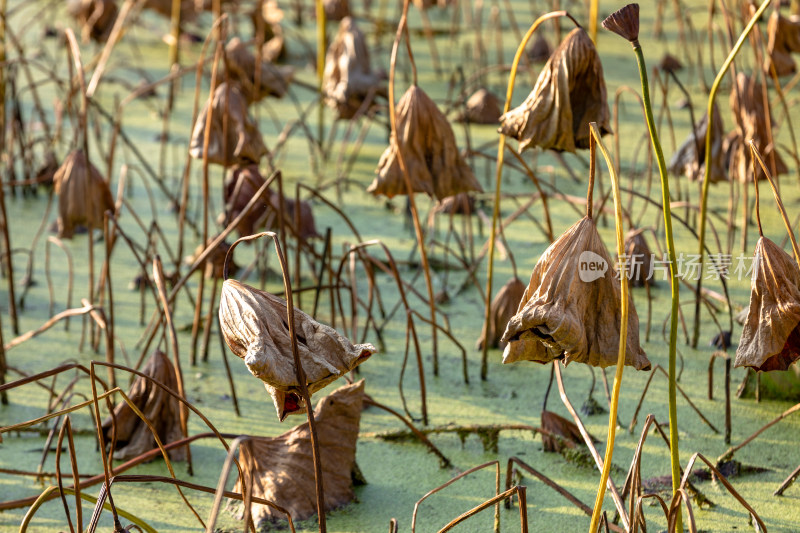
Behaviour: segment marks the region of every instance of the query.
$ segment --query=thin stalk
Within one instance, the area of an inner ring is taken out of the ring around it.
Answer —
[[[9,223],[6,211],[5,198],[1,175],[0,178],[0,207],[3,224],[2,236],[5,251],[6,267],[8,282],[9,312],[11,320],[12,330],[15,335],[19,335],[19,330],[15,297],[15,289],[12,258],[9,235]],[[6,58],[5,45],[6,23],[7,0],[0,0],[0,66],[0,113],[0,147],[5,146],[6,114],[5,102],[6,98]],[[0,380],[2,380],[5,372],[5,364],[4,362],[0,372]]]
[[[670,202],[669,179],[663,154],[655,125],[649,92],[649,86],[646,65],[638,38],[631,43],[636,56],[642,87],[642,94],[649,133],[657,161],[661,180],[663,213],[666,244],[670,265],[671,305],[669,347],[669,362],[668,366],[669,376],[668,394],[670,446],[673,495],[677,493],[681,479],[681,468],[679,459],[677,410],[676,399],[676,373],[677,333],[679,309],[679,287],[676,254],[673,236]],[[709,138],[707,135],[706,156],[706,175],[711,167]],[[680,511],[678,511],[677,522],[677,529],[683,532]],[[712,110],[709,110],[709,125],[712,119]],[[704,185],[709,181],[707,175]],[[708,132],[713,129],[709,126]]]
[[[397,144],[398,161],[406,184],[406,188],[416,236],[419,247],[420,259],[423,269],[428,296],[432,328],[432,350],[434,375],[438,375],[437,323],[435,298],[423,232],[415,202],[411,179],[404,155],[404,148],[397,132],[397,122],[394,86],[398,49],[400,41],[407,28],[407,20],[409,5],[409,0],[404,0],[402,15],[397,30],[391,54],[388,93],[391,134]],[[413,70],[413,82],[416,86],[417,78],[416,69],[413,60],[409,38],[406,34],[407,47]],[[427,416],[423,423],[427,424]]]
[[[609,412],[608,434],[601,478],[589,529],[590,533],[596,532],[601,517],[606,485],[610,472],[612,462],[617,421],[618,402],[625,360],[627,335],[629,294],[628,289],[628,280],[625,261],[618,261],[621,292],[621,315],[619,347],[618,356]],[[617,245],[617,252],[620,259],[625,256],[624,226],[619,181],[609,153],[603,143],[595,122],[590,123],[592,163],[594,166],[594,146],[596,142],[607,164],[611,180],[614,199]]]
[[[771,4],[771,0],[764,0],[756,11],[739,37],[719,71],[711,87],[709,95],[707,113],[709,126],[707,129],[705,141],[705,164],[700,203],[700,214],[699,237],[700,263],[699,270],[701,274],[698,278],[695,293],[701,294],[703,276],[702,272],[704,260],[705,233],[707,212],[709,177],[711,165],[711,134],[712,130],[710,126],[713,122],[714,104],[716,93],[722,80],[748,36],[766,9]],[[695,306],[694,327],[692,342],[692,346],[696,348],[699,338],[701,298],[697,298]]]
[[[754,160],[757,160],[763,171],[769,183],[772,190],[780,213],[790,238],[796,262],[800,267],[800,250],[793,231],[784,206],[775,183],[752,139],[749,142]],[[758,191],[758,185],[754,168],[754,183],[756,187],[756,191]],[[759,216],[759,230],[760,228],[760,218]]]
[[[491,300],[494,260],[494,254],[497,224],[500,208],[499,204],[500,200],[503,163],[505,151],[506,136],[501,133],[498,148],[495,190],[493,206],[493,211],[488,250],[487,280],[486,287],[486,306],[484,318],[484,330],[489,332],[489,325],[491,318],[490,305],[487,303]],[[516,52],[509,76],[505,103],[503,113],[509,112],[513,94],[514,84],[518,67],[526,46],[536,29],[544,22],[550,19],[565,16],[569,18],[579,27],[581,26],[564,10],[544,14],[535,20],[523,38]],[[488,343],[483,343],[481,369],[481,380],[487,380]],[[393,110],[393,104],[390,97],[390,105]]]

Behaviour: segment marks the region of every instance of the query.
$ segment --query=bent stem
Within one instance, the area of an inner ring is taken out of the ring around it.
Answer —
[[[617,422],[617,411],[626,351],[628,316],[629,311],[628,306],[628,281],[625,262],[621,259],[625,256],[625,247],[621,198],[618,177],[610,156],[602,141],[597,125],[593,121],[590,125],[590,143],[591,159],[590,164],[594,166],[594,146],[599,147],[608,168],[612,184],[614,200],[614,209],[616,228],[617,249],[621,292],[621,315],[619,349],[609,415],[608,434],[601,478],[589,529],[590,533],[597,531],[598,526],[601,515],[606,486],[611,467]]]
[[[497,223],[499,216],[499,208],[502,173],[505,149],[506,136],[500,132],[497,160],[495,191],[488,249],[488,257],[486,291],[486,306],[484,318],[484,329],[488,331],[491,315],[491,309],[489,304],[491,300],[494,256]],[[544,22],[550,19],[565,16],[574,22],[577,27],[582,27],[568,12],[561,10],[544,14],[535,20],[523,38],[515,54],[510,73],[503,114],[509,111],[513,94],[514,84],[519,63],[528,42],[537,28]],[[487,374],[488,343],[484,343],[482,349],[481,380],[486,380]],[[393,109],[393,102],[390,96],[390,105]]]
[[[394,84],[398,50],[400,41],[404,33],[407,33],[407,18],[409,6],[409,0],[405,0],[401,17],[397,30],[391,54],[388,91],[390,127],[392,136],[397,144],[398,161],[406,184],[407,194],[420,254],[429,302],[432,330],[432,345],[433,371],[434,375],[438,375],[437,320],[436,315],[435,298],[423,232],[415,202],[413,188],[408,168],[405,159],[401,139],[397,132],[397,122],[394,89]],[[407,47],[413,72],[413,85],[417,83],[416,67],[414,63],[409,38],[406,34]],[[423,424],[428,425],[427,415],[424,415]]]
[[[637,60],[642,87],[642,96],[650,138],[657,160],[661,182],[665,238],[670,268],[671,303],[668,370],[669,376],[668,397],[670,447],[673,496],[679,488],[681,479],[681,468],[679,459],[676,390],[676,378],[677,334],[679,307],[679,286],[675,246],[673,238],[670,202],[669,180],[665,162],[654,120],[649,91],[649,85],[646,66],[640,43],[637,39],[631,43]],[[710,141],[707,135],[706,158],[706,175],[710,166]],[[677,531],[683,531],[680,511],[677,513]],[[708,175],[705,176],[704,187],[708,184]],[[711,110],[709,110],[709,125],[712,119]]]
[[[712,85],[709,95],[707,113],[709,125],[713,123],[714,103],[716,93],[722,80],[748,36],[766,9],[771,4],[771,0],[764,0],[756,11],[739,37],[719,71]],[[705,236],[710,167],[711,167],[711,138],[712,128],[708,126],[705,139],[705,164],[700,203],[699,250],[699,257],[700,263],[699,270],[702,274],[704,259]],[[694,326],[692,341],[692,347],[696,348],[699,338],[699,334],[701,303],[701,299],[698,295],[695,305]],[[703,276],[699,275],[696,286],[695,294],[700,295],[701,293]],[[743,233],[747,228],[742,228]]]

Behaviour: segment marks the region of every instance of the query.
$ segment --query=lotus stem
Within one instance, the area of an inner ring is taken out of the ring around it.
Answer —
[[[597,29],[598,7],[598,0],[590,0],[589,13],[589,35],[593,43],[597,44]]]
[[[681,478],[681,469],[679,457],[676,394],[676,377],[677,335],[679,308],[679,285],[676,254],[673,236],[670,203],[669,178],[654,119],[649,92],[649,85],[646,66],[641,46],[638,39],[631,42],[637,61],[642,87],[642,96],[649,133],[657,161],[661,180],[663,216],[666,244],[670,267],[671,302],[668,370],[669,374],[668,395],[670,447],[673,496],[679,490]],[[706,175],[710,166],[710,142],[707,136]],[[678,511],[677,522],[677,531],[683,531],[680,511]],[[711,124],[711,111],[709,111],[709,124]],[[708,184],[708,177],[706,176],[704,187]]]
[[[493,210],[488,249],[487,281],[486,286],[486,307],[484,319],[484,329],[488,331],[491,315],[489,302],[491,301],[495,243],[497,223],[499,218],[502,175],[506,138],[501,132],[499,142],[497,160],[495,191],[493,205]],[[544,14],[534,21],[523,38],[515,54],[508,80],[508,84],[503,113],[507,113],[510,109],[517,70],[526,46],[533,34],[540,25],[547,20],[559,17],[567,17],[574,22],[576,26],[581,27],[578,23],[567,11],[561,10]],[[482,350],[481,373],[481,380],[487,380],[488,343],[484,342]],[[391,99],[389,104],[393,106]]]
[[[618,177],[611,158],[602,140],[595,122],[590,123],[592,161],[589,164],[594,165],[595,142],[600,150],[609,170],[613,190],[615,214],[618,262],[621,291],[621,316],[618,358],[617,362],[609,412],[608,434],[601,478],[597,494],[589,531],[592,533],[596,531],[600,520],[607,481],[609,476],[612,462],[617,420],[618,403],[625,360],[629,309],[628,304],[629,300],[628,281],[625,263],[622,259],[625,254],[624,226],[622,210],[622,203]]]
[[[746,39],[764,12],[771,5],[771,0],[764,0],[754,14],[740,35],[718,73],[711,87],[709,95],[707,113],[709,126],[706,133],[705,142],[705,164],[700,203],[699,247],[700,255],[700,263],[699,270],[702,274],[698,277],[695,294],[700,295],[702,287],[704,258],[703,252],[705,244],[705,236],[710,168],[711,164],[711,136],[715,97],[720,84]],[[700,315],[701,308],[700,303],[702,299],[698,296],[695,306],[694,327],[692,342],[692,347],[696,347],[699,339]],[[743,227],[743,232],[747,229]]]
[[[409,0],[404,0],[402,15],[397,30],[391,54],[388,91],[390,125],[392,134],[398,145],[397,151],[399,164],[406,184],[408,198],[420,254],[420,259],[423,269],[429,302],[432,328],[432,344],[433,366],[434,375],[438,375],[437,323],[435,301],[429,263],[425,247],[424,236],[415,202],[413,188],[403,152],[404,148],[397,133],[397,125],[396,108],[394,96],[394,84],[399,42],[406,30],[409,5]],[[406,34],[407,46],[414,74],[413,81],[415,85],[417,81],[416,70],[411,52],[410,40]],[[427,426],[428,420],[425,414],[423,422]]]
[[[780,213],[790,238],[796,262],[800,267],[800,250],[786,212],[785,207],[780,197],[779,193],[770,173],[767,168],[752,138],[749,143],[754,160],[754,167],[756,159],[763,170],[772,190]],[[756,198],[758,198],[758,187],[754,168],[754,181],[756,192]],[[760,228],[760,217],[759,219],[759,230]]]

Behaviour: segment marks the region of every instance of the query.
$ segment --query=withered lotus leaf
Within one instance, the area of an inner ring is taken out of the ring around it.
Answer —
[[[70,0],[67,5],[68,11],[75,19],[80,26],[83,40],[91,39],[98,42],[103,42],[107,39],[116,20],[118,12],[118,8],[116,4],[113,0]]]
[[[541,413],[541,426],[551,434],[542,434],[543,451],[547,452],[560,452],[566,448],[572,449],[584,443],[582,435],[576,424],[557,414],[551,411],[543,410]],[[591,441],[596,442],[593,436]]]
[[[464,192],[445,198],[436,204],[430,215],[439,214],[473,215],[476,211],[476,201],[474,196],[468,193]]]
[[[765,67],[767,73],[773,65],[778,76],[784,76],[792,74],[796,71],[796,64],[790,53],[800,52],[800,18],[794,15],[788,18],[781,16],[777,10],[770,16],[767,28],[768,38],[767,50],[768,54]]]
[[[228,243],[222,240],[214,249],[206,259],[205,264],[204,274],[206,278],[213,278],[222,279],[225,260],[228,249],[232,246]],[[185,257],[185,263],[190,265],[204,252],[206,247],[201,244],[196,247],[193,254]],[[231,259],[229,263],[229,268],[231,272],[236,272],[240,267]],[[214,239],[210,238],[207,243],[210,245]]]
[[[433,101],[418,86],[411,86],[397,103],[397,133],[403,141],[399,147],[395,136],[391,137],[389,146],[382,155],[378,164],[377,175],[367,191],[376,195],[382,194],[390,198],[396,195],[407,194],[407,187],[399,162],[398,150],[402,149],[405,163],[410,177],[413,192],[423,192],[440,200],[463,191],[483,191],[470,167],[466,164],[457,147],[454,133],[449,123]]]
[[[785,370],[800,357],[800,272],[794,259],[773,242],[762,236],[757,242],[754,255],[749,310],[743,329],[734,364],[735,367],[745,366],[764,371],[777,370]]]
[[[220,327],[227,344],[234,354],[243,359],[252,374],[279,391],[296,393],[299,389],[287,321],[286,303],[283,299],[228,278],[222,285],[219,310]],[[299,309],[294,309],[295,334],[300,360],[306,375],[310,395],[357,367],[377,350],[370,344],[353,344],[331,327],[320,323]]]
[[[163,445],[179,440],[183,437],[180,425],[180,403],[176,398],[143,377],[137,376],[128,392],[128,396],[134,405],[145,415],[155,428]],[[114,457],[121,460],[128,459],[157,448],[156,442],[147,424],[123,401],[115,406],[113,414],[104,420],[102,426],[105,442],[110,445],[113,424],[116,428],[116,444]],[[175,368],[164,352],[156,350],[147,361],[141,372],[176,392],[178,388]],[[168,451],[171,460],[181,460],[185,458],[186,448],[182,446]]]
[[[238,164],[243,165],[258,163],[267,151],[256,123],[248,114],[247,101],[240,87],[234,84],[222,83],[216,89],[213,97],[203,108],[199,114],[192,133],[189,150],[191,156],[197,159],[203,159],[204,135],[208,113],[212,114],[208,151],[209,162],[226,166]],[[223,138],[223,118],[227,113],[227,135]]]
[[[365,36],[350,17],[345,17],[340,23],[338,33],[328,49],[323,77],[323,88],[326,104],[337,111],[339,118],[348,119],[353,117],[361,107],[365,99],[372,95],[386,96],[386,89],[377,73],[372,71],[369,52]]]
[[[650,278],[653,257],[644,235],[644,230],[630,230],[626,235],[624,245],[626,256],[626,270],[630,284],[634,287],[644,287],[647,283],[651,286],[655,285],[655,280]]]
[[[102,228],[105,210],[114,210],[114,201],[107,183],[95,166],[88,162],[83,150],[75,150],[67,156],[53,177],[55,192],[58,196],[58,220],[59,238],[71,238],[74,234],[76,227],[88,225],[95,229]]]
[[[481,88],[471,95],[465,103],[463,112],[459,115],[458,120],[465,122],[479,124],[496,124],[502,113],[500,100],[492,93],[485,88]]]
[[[233,173],[226,179],[225,186],[223,190],[226,209],[223,219],[226,224],[238,216],[265,181],[260,173],[257,165],[249,165],[235,168]],[[279,193],[268,189],[264,194],[263,202],[255,206],[242,220],[236,227],[241,236],[254,234],[257,229],[264,227],[272,229],[279,229],[278,218],[280,207]],[[284,197],[284,222],[287,227],[291,228],[292,232],[304,240],[321,236],[317,231],[311,205],[308,201],[300,200],[299,225],[296,216],[296,200]]]
[[[754,140],[755,144],[773,175],[785,174],[788,170],[778,151],[774,149],[775,143],[770,141],[767,126],[767,117],[764,106],[764,96],[762,84],[740,71],[736,78],[736,84],[732,88],[730,98],[731,109],[737,123],[736,134],[730,142],[728,156],[731,160],[730,165],[735,176],[742,182],[752,182],[753,178],[751,159],[751,151],[748,144],[749,140]],[[770,111],[769,122],[773,127],[776,123]],[[773,136],[778,134],[774,131]]]
[[[304,520],[316,514],[315,481],[309,426],[306,422],[277,437],[253,437],[242,443],[239,459],[245,479],[252,479],[253,496],[264,498],[286,509],[294,520]],[[341,387],[319,401],[314,411],[317,438],[319,442],[325,505],[326,511],[341,507],[354,499],[352,473],[357,467],[355,461],[356,447],[364,394],[364,380]],[[256,525],[265,520],[285,518],[270,507],[255,504],[251,509],[252,520]],[[241,482],[238,478],[234,490],[242,492]]]
[[[349,0],[322,0],[326,18],[333,21],[340,21],[347,17],[351,17],[351,11],[349,3]]]
[[[589,122],[596,122],[602,135],[610,132],[607,96],[601,61],[594,45],[584,30],[576,27],[559,45],[543,68],[532,91],[519,107],[511,110],[500,117],[500,132],[518,140],[520,152],[533,146],[560,151],[575,152],[577,148],[589,148]]]
[[[227,76],[231,82],[238,85],[249,103],[261,100],[266,96],[283,97],[286,93],[293,76],[293,68],[289,66],[280,66],[267,61],[262,61],[259,69],[258,80],[256,80],[256,65],[257,59],[248,48],[238,37],[233,37],[225,47]],[[220,74],[219,79],[220,83],[224,82],[224,74]]]
[[[705,140],[708,129],[708,114],[705,113],[693,131],[680,146],[670,160],[668,167],[670,172],[675,175],[683,174],[691,180],[703,180],[705,165]],[[726,164],[726,157],[723,142],[725,136],[721,117],[715,103],[711,133],[711,169],[709,173],[710,182],[714,183],[728,180]]]
[[[621,313],[620,302],[621,288],[608,253],[591,218],[585,217],[570,228],[547,249],[536,264],[516,314],[510,320],[501,341],[506,342],[503,363],[525,360],[547,363],[556,359],[563,359],[565,363],[578,362],[604,367],[616,364],[619,346]],[[651,366],[639,342],[639,321],[630,293],[625,363],[641,371]]]
[[[533,43],[527,51],[528,58],[535,63],[544,63],[549,60],[552,54],[552,48],[546,39],[542,34],[537,34],[537,35]]]
[[[283,30],[280,24],[284,16],[283,12],[279,7],[276,0],[266,0],[261,2],[261,8],[256,7],[250,14],[250,16],[253,27],[254,40],[258,41],[259,34],[262,42],[262,60],[270,62],[276,62],[284,58],[286,54],[285,39],[283,35]]]
[[[490,305],[490,321],[487,333],[486,323],[484,325],[483,330],[477,344],[478,349],[482,349],[484,342],[488,342],[490,347],[497,347],[504,348],[506,344],[500,340],[509,321],[516,313],[525,292],[526,286],[519,278],[513,277],[497,292]]]

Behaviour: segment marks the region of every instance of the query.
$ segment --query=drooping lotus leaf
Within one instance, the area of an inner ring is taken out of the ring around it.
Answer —
[[[73,16],[81,28],[81,32],[83,40],[91,39],[97,42],[105,42],[110,34],[117,17],[118,12],[118,8],[114,0],[70,0],[67,5],[68,12]]]
[[[340,23],[338,33],[328,49],[323,77],[323,89],[326,104],[337,111],[339,118],[348,119],[354,116],[368,97],[386,96],[386,88],[378,74],[371,69],[369,50],[365,37],[352,18],[346,17]]]
[[[570,228],[547,249],[536,264],[516,314],[510,320],[502,339],[506,344],[503,362],[508,363],[523,360],[547,363],[556,359],[563,359],[565,363],[578,362],[604,367],[616,364],[619,347],[621,313],[620,302],[621,288],[607,251],[591,218],[585,217]],[[639,321],[630,293],[625,363],[639,370],[647,370],[651,366],[639,343]]]
[[[520,152],[533,146],[560,151],[575,152],[577,148],[588,148],[590,139],[589,122],[596,122],[599,130],[603,135],[610,132],[608,104],[602,66],[597,50],[584,30],[576,28],[564,39],[543,68],[532,91],[520,106],[511,110],[500,117],[500,132],[518,140]]]
[[[299,389],[287,321],[286,302],[281,298],[228,278],[222,285],[219,310],[220,327],[225,341],[234,354],[243,359],[252,374],[279,391],[297,393]],[[299,309],[294,309],[295,336],[301,364],[306,375],[310,395],[357,367],[377,350],[370,344],[353,344],[331,327],[320,323]]]
[[[107,183],[95,166],[88,162],[83,150],[75,150],[68,155],[56,172],[53,178],[55,192],[58,196],[58,220],[59,238],[72,238],[77,227],[82,226],[90,226],[95,229],[103,228],[105,210],[114,210],[114,201]]]
[[[773,65],[778,76],[784,76],[792,74],[796,71],[796,63],[790,54],[800,52],[800,18],[794,15],[790,17],[783,17],[777,9],[770,17],[767,28],[768,40],[767,49],[768,55],[765,68],[768,73]]]
[[[497,292],[490,305],[490,318],[488,332],[487,332],[485,323],[482,332],[477,344],[478,349],[482,349],[484,342],[488,342],[490,347],[497,347],[504,348],[506,343],[502,342],[501,339],[509,321],[516,313],[525,292],[526,286],[519,278],[513,277]]]
[[[764,106],[764,96],[762,84],[740,71],[736,79],[736,84],[732,88],[730,96],[731,109],[736,122],[736,135],[730,139],[729,148],[730,167],[734,176],[743,182],[753,182],[753,175],[751,157],[751,151],[748,143],[752,138],[773,176],[785,174],[788,170],[778,151],[774,149],[775,143],[771,142],[768,130],[767,116]],[[770,111],[769,115],[769,124],[774,127],[776,123]],[[773,137],[778,134],[773,130]]]
[[[480,88],[469,97],[465,103],[463,111],[456,117],[460,121],[477,124],[496,124],[502,113],[501,106],[501,102],[498,97],[485,88]]]
[[[670,160],[668,167],[670,172],[675,175],[683,174],[691,180],[703,180],[705,165],[705,141],[708,125],[708,114],[705,113],[693,131],[680,146]],[[711,133],[711,170],[709,174],[710,183],[714,183],[729,180],[726,166],[727,161],[723,144],[725,136],[721,117],[715,103],[713,121]]]
[[[651,276],[652,261],[653,259],[651,252],[644,235],[644,230],[631,230],[626,234],[624,245],[626,256],[626,270],[629,282],[634,287],[644,287],[647,283],[651,286],[655,285],[655,281]]]
[[[258,101],[267,96],[273,96],[277,98],[283,97],[286,93],[293,76],[293,68],[289,66],[280,66],[262,59],[261,64],[257,66],[257,58],[238,37],[233,37],[225,47],[227,74],[229,80],[239,86],[249,103]],[[225,74],[220,74],[219,83],[223,83]]]
[[[407,187],[399,162],[398,150],[402,150],[411,182],[413,192],[423,192],[440,200],[460,192],[482,191],[481,186],[459,152],[453,131],[449,123],[433,101],[418,86],[411,86],[397,103],[397,133],[402,141],[399,146],[394,135],[390,140],[390,144],[382,155],[378,164],[377,176],[366,191],[376,195],[381,194],[390,197],[407,194]]]
[[[234,84],[222,83],[216,89],[212,98],[199,113],[192,133],[189,150],[191,157],[198,159],[203,159],[204,137],[208,113],[212,113],[208,151],[208,162],[227,166],[257,163],[268,152],[255,121],[248,114],[247,101],[240,87]],[[227,115],[227,135],[223,135],[224,128],[223,119]]]
[[[306,422],[277,437],[256,437],[249,439],[242,444],[239,459],[245,479],[252,479],[253,495],[273,502],[287,510],[294,520],[304,520],[316,514],[315,481],[309,426]],[[341,387],[319,401],[314,411],[316,434],[319,444],[326,511],[338,508],[354,500],[352,472],[356,469],[355,456],[364,392],[364,379],[356,383]],[[255,504],[250,508],[254,524],[269,519],[280,519],[284,516],[270,507]],[[238,477],[234,491],[242,491],[241,481]]]
[[[757,242],[754,255],[749,309],[737,350],[734,367],[745,366],[764,371],[777,370],[786,370],[792,363],[800,358],[800,279],[800,271],[794,259],[773,242],[762,236]]]
[[[180,424],[180,413],[181,405],[177,399],[147,379],[137,375],[127,394],[129,398],[154,426],[163,445],[180,440],[183,436]],[[155,438],[147,425],[124,400],[114,407],[113,415],[104,420],[102,426],[105,441],[109,446],[112,438],[112,423],[116,428],[116,444],[114,458],[120,460],[130,459],[158,447]],[[147,361],[141,372],[177,392],[178,388],[177,375],[173,365],[164,352],[156,350]],[[182,446],[168,451],[171,460],[185,460],[186,447]]]

